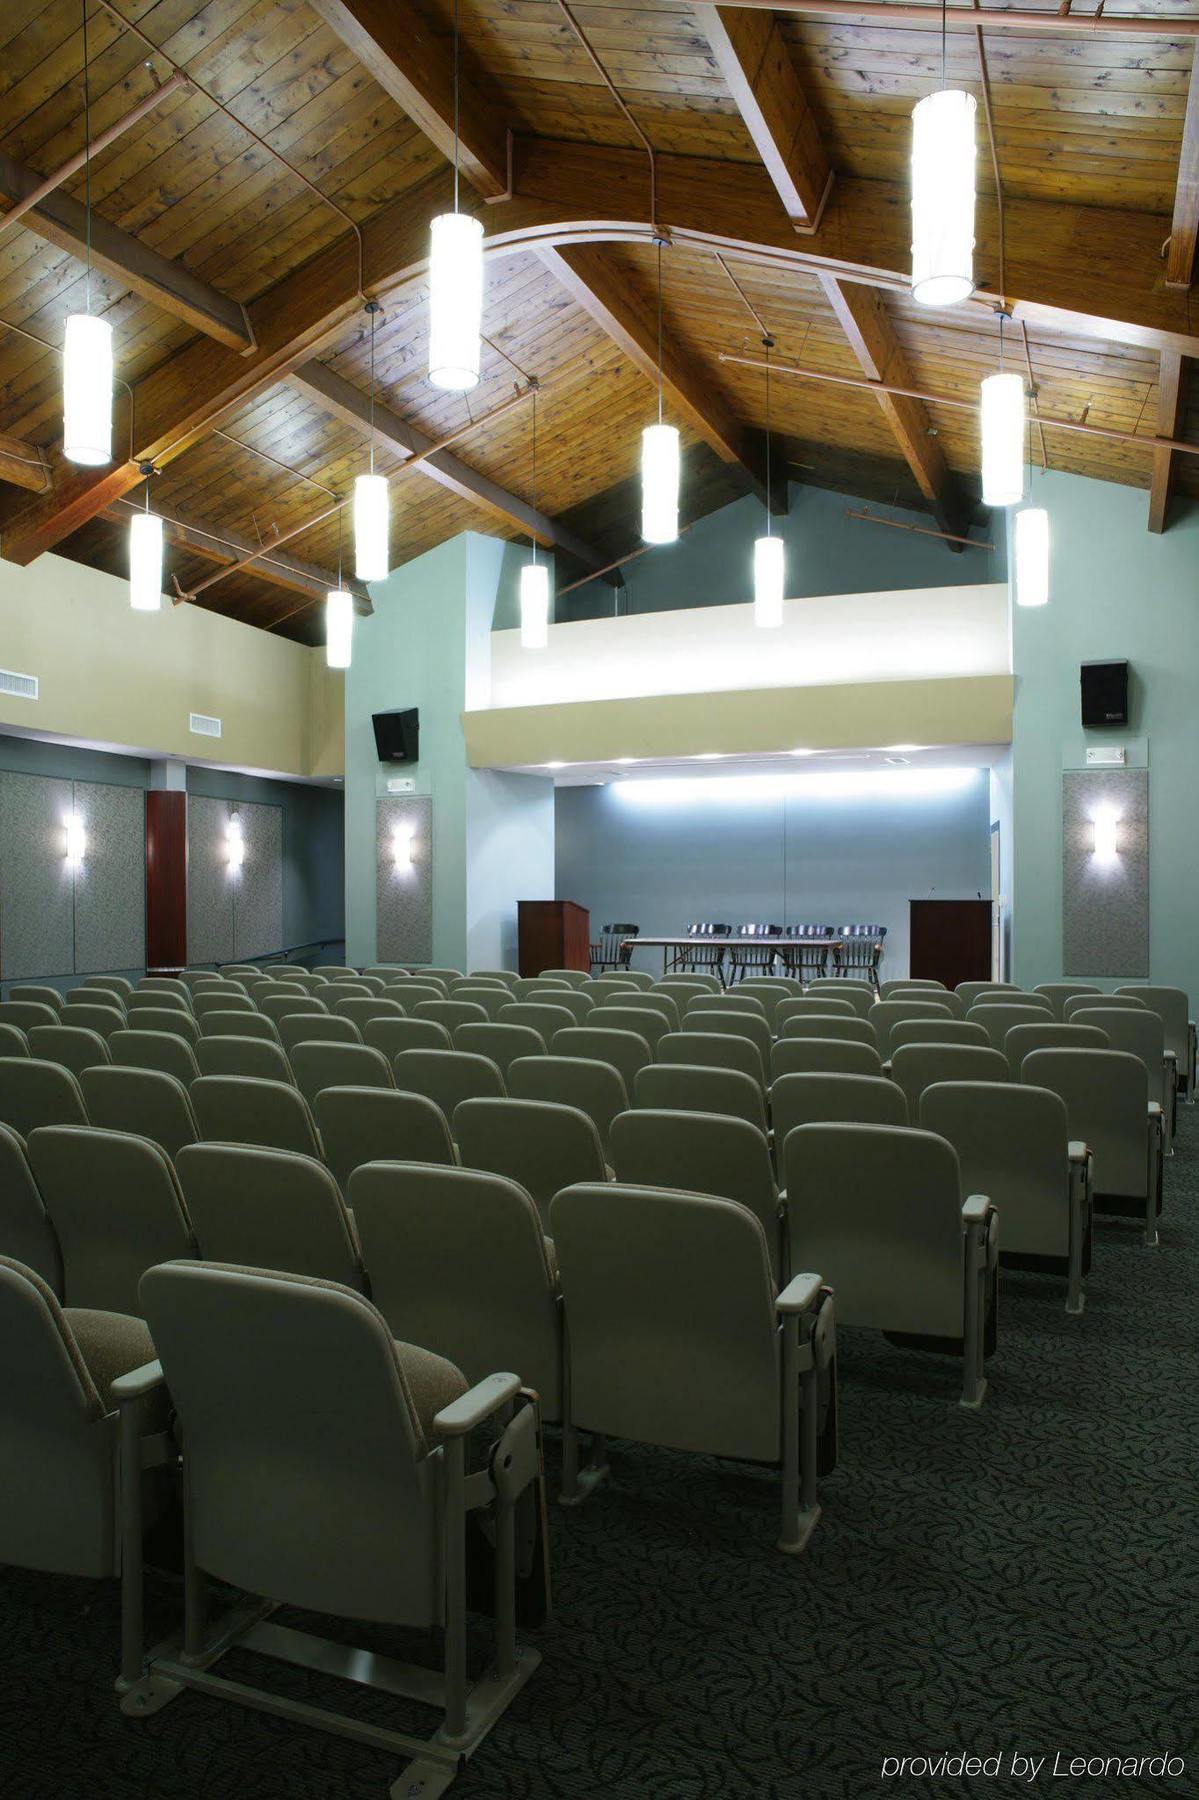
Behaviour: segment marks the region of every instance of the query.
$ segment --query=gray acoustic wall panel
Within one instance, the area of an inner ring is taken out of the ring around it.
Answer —
[[[229,870],[227,850],[228,822],[232,808],[227,801],[189,795],[187,813],[188,853],[187,912],[187,944],[189,964],[234,961],[234,879]]]
[[[1148,770],[1142,769],[1081,769],[1063,773],[1062,828],[1062,974],[1066,977],[1148,977],[1150,967]],[[1104,813],[1117,818],[1115,855],[1106,860],[1095,853],[1095,816]]]
[[[376,822],[376,957],[380,962],[431,963],[433,959],[432,830],[432,803],[429,796],[387,797],[377,799]],[[412,839],[412,866],[398,870],[395,863],[394,845],[397,828]]]
[[[243,867],[233,882],[234,959],[238,961],[278,952],[283,946],[283,817],[280,806],[243,802],[238,808],[245,850]]]
[[[74,805],[86,832],[86,852],[81,866],[75,871],[75,972],[81,974],[145,966],[145,794],[140,787],[77,782],[74,789]]]
[[[73,805],[73,784],[67,780],[0,772],[0,972],[5,980],[72,973],[74,966],[73,870],[67,865],[65,826]]]

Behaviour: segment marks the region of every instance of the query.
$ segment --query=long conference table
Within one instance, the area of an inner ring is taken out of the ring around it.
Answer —
[[[781,955],[790,963],[798,962],[800,972],[807,958],[814,962],[818,954],[822,968],[827,965],[829,951],[841,941],[835,932],[822,937],[788,938],[737,936],[722,937],[685,934],[674,936],[636,936],[623,939],[620,948],[624,959],[636,948],[660,948],[663,952],[663,973],[670,973],[686,966],[698,949],[706,952],[701,967],[714,973],[727,985],[728,967],[736,966],[736,959],[728,955],[733,951],[759,951],[764,964],[768,955]]]

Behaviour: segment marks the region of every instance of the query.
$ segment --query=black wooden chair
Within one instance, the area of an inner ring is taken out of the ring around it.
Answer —
[[[639,926],[634,923],[614,923],[603,925],[600,938],[590,944],[591,973],[615,970],[629,966],[633,947],[625,941],[639,935]]]

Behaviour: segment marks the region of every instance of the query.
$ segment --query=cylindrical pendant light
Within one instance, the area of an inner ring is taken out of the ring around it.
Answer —
[[[981,390],[982,500],[988,506],[1018,505],[1024,494],[1023,455],[1025,427],[1025,399],[1023,379],[1017,374],[1004,372],[1004,331],[1005,315],[1002,309],[999,313],[999,373],[982,380]]]
[[[83,76],[85,145],[86,311],[69,315],[65,327],[63,361],[64,456],[70,461],[91,467],[111,462],[113,361],[112,328],[105,319],[91,316],[91,259],[90,104],[87,0],[82,0],[83,22]]]
[[[370,471],[355,480],[353,515],[356,577],[365,581],[384,581],[389,573],[389,531],[390,493],[387,478],[375,473],[375,414],[376,388],[375,359],[375,328],[380,304],[374,299],[367,301],[366,309],[370,324]]]
[[[663,421],[662,239],[657,240],[658,264],[658,410],[657,423],[643,429],[641,466],[642,486],[641,536],[648,543],[658,544],[673,542],[678,538],[680,443],[678,430]]]
[[[353,595],[339,587],[327,593],[325,611],[326,635],[326,661],[328,668],[347,669],[351,664],[354,609]]]
[[[433,385],[449,390],[464,391],[474,387],[480,378],[483,281],[483,226],[479,219],[459,213],[459,139],[458,4],[455,0],[453,28],[454,182],[454,211],[434,218],[431,223],[429,377]]]
[[[530,562],[522,566],[520,574],[520,628],[522,649],[543,650],[548,642],[549,602],[549,571],[544,563]]]
[[[523,649],[540,650],[547,647],[550,600],[549,571],[547,566],[538,562],[538,543],[535,534],[531,540],[532,548],[531,560],[521,567],[519,592],[521,645]],[[532,509],[537,510],[537,388],[534,384],[532,398]]]
[[[754,624],[760,628],[778,628],[783,624],[784,573],[784,547],[782,538],[773,536],[771,528],[771,429],[770,406],[770,354],[774,340],[767,335],[763,340],[766,356],[766,534],[754,542]]]
[[[161,608],[163,569],[163,522],[160,517],[147,510],[133,515],[130,520],[129,547],[129,582],[131,607],[136,610],[155,611]]]
[[[942,89],[920,101],[914,109],[911,163],[912,251],[912,296],[917,302],[934,308],[962,303],[974,292],[973,265],[975,199],[975,100],[971,94],[947,87],[947,0],[942,0],[941,23]]]
[[[1019,607],[1041,607],[1049,602],[1050,535],[1048,511],[1038,507],[1022,507],[1014,516],[1015,597]]]
[[[105,319],[85,313],[69,315],[65,327],[63,373],[64,456],[72,462],[90,466],[106,465],[112,458],[112,409],[113,355],[111,327]]]

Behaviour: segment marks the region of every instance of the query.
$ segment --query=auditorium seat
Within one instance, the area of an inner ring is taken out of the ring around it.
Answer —
[[[595,1060],[609,1064],[619,1073],[627,1093],[632,1093],[637,1071],[655,1058],[653,1049],[648,1039],[637,1031],[590,1024],[582,1027],[573,1027],[557,1032],[552,1052],[557,1056]],[[669,1035],[659,1040],[659,1055],[667,1043],[672,1041]]]
[[[193,1018],[191,1001],[185,989],[163,988],[139,989],[125,998],[125,1009],[131,1024],[135,1024],[135,1014],[144,1010],[176,1012],[187,1018]]]
[[[411,1048],[453,1048],[453,1041],[450,1032],[443,1024],[430,1019],[389,1017],[384,1019],[372,1019],[361,1034],[362,1041],[370,1047],[379,1051],[390,1061],[401,1051]],[[292,1043],[312,1040],[292,1034]],[[333,1033],[323,1031],[319,1034],[321,1039],[332,1039]],[[346,1025],[351,1022],[336,1020],[337,1025]]]
[[[878,1037],[872,1024],[868,1019],[853,1015],[817,1013],[790,1016],[783,1024],[780,1035],[783,1040],[810,1038],[834,1038],[865,1045],[878,1051]]]
[[[772,1038],[769,1026],[763,1014],[746,1012],[734,1007],[694,1007],[688,1010],[686,1021],[687,1033],[721,1033],[741,1037],[753,1044],[758,1051],[764,1072],[768,1064]]]
[[[1162,1107],[1166,1153],[1172,1156],[1176,1124],[1178,1069],[1174,1052],[1166,1049],[1165,1028],[1160,1015],[1145,1008],[1094,1007],[1076,1016],[1106,1034],[1111,1049],[1128,1052],[1139,1057],[1144,1064],[1149,1078],[1149,1094]]]
[[[774,1028],[778,1035],[782,1035],[788,1019],[812,1016],[837,1016],[853,1018],[858,1016],[853,1006],[847,1001],[826,993],[821,994],[790,997],[780,1003],[775,1013]]]
[[[767,1007],[761,995],[745,992],[739,983],[736,988],[712,995],[701,1002],[692,1004],[688,1011],[704,1010],[729,1011],[756,1017],[765,1021],[767,1017]]]
[[[591,981],[590,971],[585,970],[552,968],[542,971],[541,978],[559,980],[574,989],[582,990],[588,987]],[[478,976],[489,974],[505,981],[510,987],[514,987],[520,977],[505,971],[475,971]]]
[[[175,1009],[141,1008],[128,1015],[127,1027],[133,1031],[165,1033],[183,1039],[193,1050],[199,1041],[201,1032],[196,1020],[191,1014]]]
[[[127,1014],[127,1002],[130,994],[85,983],[79,987],[69,990],[63,998],[63,1010],[81,1005],[100,1008],[117,1013],[124,1024]]]
[[[797,1127],[785,1137],[784,1158],[792,1262],[795,1267],[816,1266],[833,1288],[839,1324],[874,1329],[929,1348],[955,1347],[962,1358],[962,1406],[979,1407],[986,1393],[985,1362],[994,1333],[998,1214],[986,1195],[963,1195],[956,1153],[944,1139],[920,1129],[877,1125],[813,1123]]]
[[[855,1041],[851,1039],[787,1035],[772,1045],[770,1071],[772,1083],[787,1074],[815,1072],[882,1076],[882,1061],[874,1042]]]
[[[662,988],[673,993],[677,987],[681,991],[687,989],[696,989],[710,993],[719,993],[724,990],[718,976],[697,970],[688,973],[676,972],[666,972],[655,983],[655,988]]]
[[[134,991],[132,982],[127,977],[103,974],[85,976],[82,987],[108,990],[119,996],[124,997]]]
[[[198,1045],[195,1054],[200,1073],[205,1076],[241,1076],[291,1083],[293,1078],[287,1056],[279,1044],[259,1039],[229,1035],[205,1037]]]
[[[204,1073],[192,1086],[191,1096],[199,1127],[197,1139],[267,1147],[318,1157],[322,1151],[308,1103],[291,1081],[239,1074]]]
[[[199,1131],[188,1088],[175,1076],[161,1071],[128,1066],[115,1066],[86,1069],[80,1079],[90,1122],[95,1126],[151,1138],[172,1158],[183,1144],[196,1141]]]
[[[1065,1002],[1069,999],[1081,995],[1098,995],[1102,991],[1093,984],[1063,981],[1039,984],[1034,991],[1048,1000],[1056,1018],[1062,1019]]]
[[[188,1086],[200,1073],[193,1049],[183,1037],[160,1031],[131,1028],[113,1033],[107,1042],[113,1064],[123,1067],[163,1071]]]
[[[59,990],[50,986],[36,983],[14,983],[9,988],[9,999],[15,1002],[24,1001],[49,1006],[56,1012],[61,1012],[64,1005],[63,997]]]
[[[1067,1312],[1073,1315],[1084,1310],[1083,1281],[1091,1228],[1091,1157],[1085,1143],[1070,1140],[1067,1108],[1058,1093],[1013,1082],[997,1085],[955,1080],[926,1087],[920,1099],[919,1124],[950,1142],[958,1155],[964,1191],[986,1193],[1000,1213],[1000,1262],[1018,1268],[1051,1269],[1067,1277]]]
[[[537,1031],[549,1050],[558,1031],[578,1027],[579,1021],[567,1005],[560,1006],[548,1000],[539,1001],[509,1002],[499,1009],[495,1022],[510,1025],[521,1025]]]
[[[590,1118],[598,1134],[607,1160],[610,1130],[613,1119],[628,1107],[628,1094],[620,1072],[608,1063],[580,1057],[546,1054],[517,1057],[508,1067],[508,1091],[513,1098],[553,1102],[577,1108]]]
[[[977,1021],[952,1018],[939,1018],[932,1020],[901,1020],[892,1026],[890,1035],[892,1054],[901,1047],[910,1044],[941,1043],[987,1047],[990,1043],[986,1030]]]
[[[26,1139],[38,1126],[56,1124],[86,1125],[88,1113],[80,1083],[73,1072],[56,1062],[29,1056],[0,1058],[0,1122]]]
[[[1083,1015],[1097,1008],[1134,1011],[1147,1010],[1144,1001],[1136,996],[1125,994],[1097,994],[1074,995],[1063,1004],[1063,1021],[1068,1022],[1087,1022]]]
[[[26,1001],[11,999],[6,1001],[0,1001],[0,1022],[14,1026],[27,1033],[38,1025],[54,1025],[61,1022],[59,1009],[39,1001]],[[120,1023],[125,1023],[122,1015]]]
[[[364,1163],[401,1161],[452,1165],[458,1162],[450,1124],[438,1104],[421,1094],[377,1087],[328,1086],[318,1094],[313,1108],[327,1162],[344,1192],[354,1170]]]
[[[512,991],[520,978],[515,971],[496,969],[481,969],[472,972],[473,979],[496,981]],[[582,987],[591,979],[586,971],[570,970],[551,970],[543,972],[550,976],[557,976],[568,981],[569,985]]]
[[[458,1027],[453,1034],[453,1049],[486,1058],[497,1065],[506,1083],[511,1064],[519,1058],[540,1056],[546,1054],[546,1044],[542,1036],[527,1025],[475,1021]]]
[[[448,1122],[452,1120],[455,1107],[466,1098],[502,1098],[507,1091],[500,1067],[487,1056],[458,1049],[412,1049],[398,1053],[391,1066],[398,1091],[424,1095],[439,1105]]]
[[[891,1078],[904,1091],[911,1121],[915,1123],[919,1114],[919,1099],[925,1088],[939,1082],[1006,1083],[1010,1078],[1009,1062],[1001,1049],[988,1046],[932,1043],[928,1044],[910,1044],[894,1049],[890,1065]]]
[[[427,1635],[440,1627],[446,1673],[431,1671],[417,1692],[444,1715],[434,1738],[424,1741],[310,1706],[299,1717],[404,1754],[393,1791],[445,1790],[453,1775],[532,1673],[540,1658],[532,1648],[516,1653],[514,1507],[541,1472],[534,1414],[519,1398],[519,1376],[495,1373],[469,1391],[461,1372],[445,1360],[394,1339],[375,1306],[348,1286],[198,1261],[159,1266],[144,1277],[142,1301],[186,1447],[191,1534],[186,1538],[182,1590],[193,1597],[201,1581],[189,1545],[201,1546],[205,1576],[285,1605]],[[497,1619],[483,1687],[468,1684],[465,1571],[469,1512],[501,1547],[494,1590]],[[162,1649],[149,1659],[146,1681],[167,1678],[166,1695],[211,1681],[210,1665],[263,1615],[257,1606],[213,1628],[214,1649],[190,1602],[188,1636],[198,1654],[185,1660]],[[345,1645],[281,1638],[272,1647],[285,1661],[345,1657]],[[389,1672],[364,1652],[351,1654],[351,1668],[367,1685],[386,1686]],[[481,1443],[470,1438],[485,1423],[489,1433]]]
[[[1196,1025],[1189,1017],[1190,1007],[1188,995],[1181,988],[1135,984],[1118,989],[1118,997],[1136,999],[1162,1018],[1168,1046],[1176,1056],[1180,1088],[1192,1100],[1195,1088],[1196,1041]]]
[[[62,1261],[64,1298],[67,1305],[135,1315],[139,1312],[138,1283],[145,1270],[156,1263],[196,1255],[195,1240],[171,1159],[156,1142],[123,1131],[84,1126],[50,1126],[37,1129],[28,1136],[29,1160],[58,1240]]]
[[[227,1262],[312,1276],[364,1290],[365,1280],[356,1236],[338,1185],[329,1169],[311,1153],[241,1143],[205,1142],[181,1149],[175,1165],[201,1255],[206,1261]]]
[[[288,1014],[276,1023],[262,1018],[261,1023],[267,1026],[272,1036],[289,1055],[297,1043],[320,1042],[360,1044],[364,1041],[363,1034],[352,1020],[333,1015]]]
[[[537,1392],[546,1421],[562,1417],[563,1327],[556,1277],[536,1207],[520,1184],[489,1171],[414,1163],[375,1163],[359,1167],[350,1178],[348,1196],[371,1277],[372,1298],[394,1334],[447,1358],[473,1383],[498,1366],[518,1371],[524,1386]]]
[[[0,1258],[11,1259],[32,1269],[51,1289],[60,1301],[63,1294],[61,1256],[57,1238],[28,1158],[27,1146],[23,1137],[6,1125],[0,1124]]]
[[[708,1113],[742,1119],[766,1134],[768,1125],[763,1089],[753,1077],[735,1069],[690,1064],[658,1062],[640,1069],[635,1080],[635,1105],[640,1108]]]
[[[819,1517],[817,1475],[822,1379],[831,1391],[834,1344],[831,1309],[824,1305],[820,1274],[797,1274],[780,1294],[773,1283],[767,1237],[759,1220],[743,1206],[723,1198],[620,1185],[578,1184],[556,1195],[551,1220],[570,1335],[567,1418],[571,1429],[777,1468],[781,1474],[781,1524],[776,1547],[792,1555],[803,1549]],[[564,1470],[563,1500],[579,1498]]]
[[[381,1051],[371,1046],[316,1042],[311,1041],[296,1044],[289,1055],[297,1087],[311,1105],[322,1088],[336,1086],[392,1088],[394,1084],[390,1061]]]
[[[784,1168],[786,1136],[799,1126],[811,1123],[849,1123],[905,1126],[911,1121],[905,1093],[892,1081],[880,1075],[826,1071],[781,1073],[774,1081],[770,1094],[779,1167]]]
[[[185,1006],[190,1008],[190,994],[187,985],[177,978],[147,975],[140,978],[136,985],[135,993],[142,993],[148,991],[156,991],[170,995],[176,1001],[182,1001]]]
[[[584,1025],[596,1017],[598,1010],[596,999],[587,991],[581,988],[564,988],[551,989],[543,1001],[531,1002],[539,1004],[546,1003],[559,1010],[564,1009],[569,1012],[573,1025]],[[514,995],[509,990],[508,997],[509,1003],[516,1003]],[[636,1001],[640,1005],[646,996],[639,993]]]
[[[425,1000],[417,1003],[411,1015],[419,1019],[427,1019],[441,1024],[452,1033],[458,1026],[472,1022],[487,1022],[488,1014],[484,1007],[473,1001]]]
[[[943,1002],[904,998],[895,1000],[878,1002],[869,1010],[868,1021],[874,1031],[878,1048],[884,1062],[890,1059],[891,1052],[890,1032],[893,1025],[903,1019],[915,1018],[932,1021],[950,1016],[949,1009]]]
[[[948,992],[944,983],[934,979],[912,978],[897,978],[881,982],[879,996],[883,1000],[900,997],[908,993],[918,994],[926,990],[936,997]]]
[[[847,979],[822,978],[810,984],[806,990],[806,998],[835,998],[847,1004],[858,1018],[865,1021],[876,998],[872,988],[863,983],[853,982]]]
[[[1003,1046],[1014,1080],[1022,1079],[1023,1060],[1035,1050],[1055,1048],[1068,1049],[1107,1049],[1113,1047],[1105,1031],[1088,1025],[1052,1022],[1022,1023],[1010,1027],[1004,1036]]]
[[[323,1001],[314,995],[308,995],[298,989],[294,993],[278,990],[262,995],[257,1009],[277,1023],[284,1017],[302,1014],[327,1016],[329,1010]]]
[[[992,1048],[1004,1050],[1007,1032],[1017,1026],[1054,1023],[1052,1014],[1047,1010],[1025,1005],[1023,1000],[1014,1000],[1010,1002],[991,1001],[971,1008],[967,1022],[981,1025]]]
[[[594,1123],[580,1108],[546,1101],[511,1099],[471,1099],[460,1104],[451,1123],[462,1165],[503,1175],[519,1183],[533,1199],[547,1234],[549,1205],[556,1192],[576,1181],[602,1181],[607,1173],[603,1149]]]
[[[1055,1091],[1066,1104],[1070,1138],[1086,1144],[1092,1152],[1094,1205],[1097,1212],[1143,1219],[1145,1244],[1156,1247],[1162,1196],[1164,1137],[1164,1121],[1159,1103],[1151,1099],[1148,1073],[1141,1059],[1124,1051],[1089,1049],[1043,1049],[1023,1058],[1022,1083]]]
[[[445,988],[439,984],[408,980],[401,984],[393,983],[385,987],[381,998],[397,1001],[409,1017],[413,1016],[416,1006],[422,1001],[442,1001],[448,998]]]
[[[954,990],[967,1011],[984,995],[991,995],[1000,1000],[1015,999],[1022,991],[1016,983],[989,981],[968,981],[958,983]]]
[[[787,1267],[782,1214],[766,1132],[742,1119],[696,1111],[647,1109],[628,1111],[614,1121],[611,1136],[612,1164],[616,1181],[630,1188],[675,1188],[698,1194],[711,1194],[743,1205],[759,1220],[766,1237],[773,1279],[777,1285],[785,1278]]]
[[[513,1000],[512,990],[503,984],[464,980],[453,988],[450,997],[451,1003],[467,1002],[482,1008],[487,1019],[494,1022],[498,1020],[501,1008],[511,1005]]]
[[[83,1027],[65,1024],[58,1026],[35,1026],[29,1034],[28,1050],[32,1056],[60,1064],[78,1077],[85,1068],[110,1062],[111,1058],[106,1041],[100,1034]]]
[[[689,1026],[687,1030],[663,1036],[659,1042],[656,1060],[664,1064],[694,1065],[737,1070],[751,1078],[764,1091],[766,1084],[766,1071],[759,1048],[747,1037],[718,1029],[710,1031]],[[626,1079],[627,1083],[635,1079],[635,1070]]]
[[[384,996],[354,996],[331,1000],[330,1006],[331,1016],[352,1021],[361,1033],[367,1023],[374,1018],[405,1017],[405,1009],[398,1001]]]
[[[235,1036],[254,1039],[277,1045],[282,1040],[279,1028],[271,1019],[255,1011],[239,1011],[219,1010],[198,1015],[200,1038]]]
[[[259,1015],[254,1001],[248,994],[227,985],[219,989],[204,989],[194,992],[192,998],[195,1017],[201,1021],[215,1013],[236,1012],[254,1016]]]
[[[665,1012],[639,1004],[642,995],[631,995],[628,1004],[610,1004],[605,1002],[595,1009],[585,1029],[593,1028],[628,1032],[644,1040],[655,1054],[662,1039],[673,1030],[671,1023]],[[555,1046],[554,1038],[547,1038],[547,1044],[552,1050]]]

